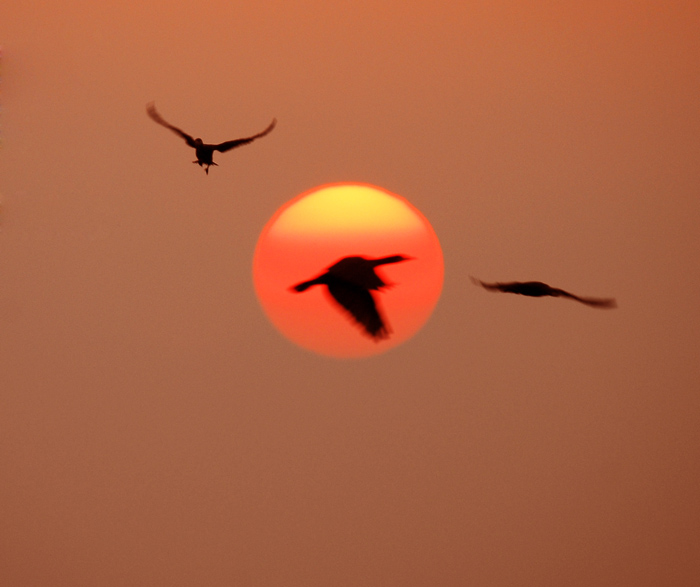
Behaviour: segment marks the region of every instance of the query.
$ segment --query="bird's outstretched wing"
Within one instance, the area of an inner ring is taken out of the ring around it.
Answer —
[[[567,297],[574,300],[593,307],[604,308],[617,308],[616,300],[613,298],[604,298],[580,297],[560,289],[552,288],[552,293],[549,295]]]
[[[196,146],[194,138],[178,128],[170,124],[162,118],[155,108],[155,104],[152,102],[147,105],[147,113],[155,122],[171,130],[183,138],[189,146],[196,148]]]
[[[480,280],[470,275],[470,280],[476,285],[484,288],[491,291],[502,291],[500,284],[496,283],[487,283]]]
[[[270,133],[276,125],[276,119],[273,119],[270,125],[263,131],[250,137],[244,138],[223,142],[217,145],[212,145],[213,149],[220,152],[225,152],[239,146],[247,144]]]
[[[338,280],[328,284],[328,289],[333,298],[344,308],[348,311],[358,324],[362,326],[367,334],[377,341],[388,338],[390,331],[380,315],[373,298],[370,292],[361,287],[354,286],[345,282]]]

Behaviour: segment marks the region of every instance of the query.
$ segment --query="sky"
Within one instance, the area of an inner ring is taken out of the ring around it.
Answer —
[[[11,586],[232,585],[695,586],[700,575],[700,309],[700,199],[700,7],[697,2],[543,1],[436,2],[283,0],[136,3],[36,0],[0,7],[1,76],[0,107],[0,584]],[[321,184],[344,181],[371,183],[402,196],[424,213],[441,241],[445,262],[444,291],[429,322],[413,339],[383,354],[360,360],[331,359],[297,348],[274,329],[256,299],[250,271],[260,230],[284,202]],[[220,164],[204,175],[186,144],[145,116],[151,100],[167,120],[212,143],[257,133],[276,116],[277,128],[262,140],[214,158]],[[486,281],[539,280],[584,296],[616,297],[619,308],[599,311],[568,300],[490,293],[471,284],[470,274]]]

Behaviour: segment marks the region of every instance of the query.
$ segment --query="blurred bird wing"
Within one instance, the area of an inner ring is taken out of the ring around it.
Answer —
[[[617,308],[616,298],[578,298],[578,302],[579,301],[590,306],[595,307],[606,309],[612,309]]]
[[[503,291],[500,287],[504,284],[496,283],[487,283],[480,280],[472,276],[470,276],[471,281],[476,285],[481,286],[488,290],[495,291],[500,290],[498,291]]]
[[[147,107],[147,113],[155,122],[171,130],[183,138],[189,146],[196,148],[196,146],[194,138],[178,128],[170,124],[162,118],[156,109],[154,103],[150,103]]]
[[[223,142],[217,145],[212,145],[213,149],[220,152],[225,152],[239,146],[247,144],[266,135],[273,130],[276,124],[276,119],[273,119],[270,125],[263,131],[250,137],[244,138]]]
[[[616,300],[613,298],[604,298],[582,297],[573,294],[562,290],[552,288],[558,293],[553,295],[563,296],[593,307],[604,308],[608,308],[612,309],[617,307]]]
[[[577,296],[571,293],[564,290],[558,288],[554,288],[550,286],[547,286],[547,290],[546,294],[555,297],[565,297],[581,301]]]
[[[333,298],[344,308],[345,308],[360,325],[363,326],[367,334],[378,340],[383,339],[388,337],[389,331],[381,317],[371,293],[363,288],[344,283],[340,281],[328,284],[328,289]]]

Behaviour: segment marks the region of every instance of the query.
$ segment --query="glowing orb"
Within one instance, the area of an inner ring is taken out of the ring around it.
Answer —
[[[381,353],[411,338],[427,321],[440,296],[444,271],[443,257],[438,238],[426,218],[405,199],[380,188],[365,184],[343,183],[322,186],[301,194],[280,208],[265,226],[257,243],[253,264],[253,276],[257,296],[268,317],[280,332],[298,345],[321,354],[337,357],[360,357]],[[316,285],[301,294],[291,291],[290,286],[316,277],[342,258],[352,256],[378,258],[403,254],[413,260],[377,267],[376,273],[389,287],[371,293],[391,334],[387,339],[377,340],[366,334],[345,309],[330,296],[326,285]]]

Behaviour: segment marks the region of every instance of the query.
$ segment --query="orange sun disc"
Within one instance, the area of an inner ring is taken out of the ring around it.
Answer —
[[[317,187],[300,195],[281,207],[264,227],[257,244],[253,262],[253,277],[257,296],[269,319],[282,334],[298,345],[324,355],[343,358],[367,356],[383,352],[411,338],[427,321],[441,294],[444,271],[443,256],[437,236],[426,218],[404,198],[375,186],[356,183],[339,183]],[[403,254],[412,260],[378,266],[375,272],[388,286],[370,292],[389,333],[388,338],[381,339],[370,336],[330,294],[326,285],[316,285],[301,293],[290,290],[293,285],[317,277],[342,258],[352,256],[373,259]]]

